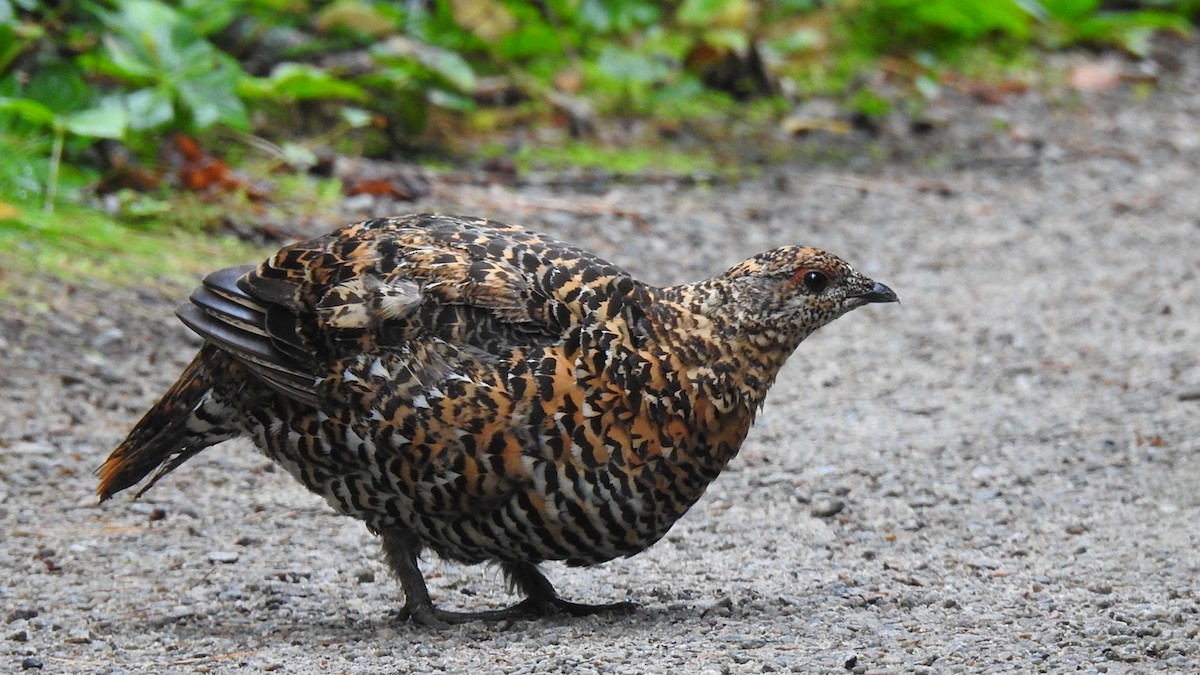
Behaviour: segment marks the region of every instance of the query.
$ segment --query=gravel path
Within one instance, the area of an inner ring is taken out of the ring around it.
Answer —
[[[604,197],[642,217],[587,216],[449,197],[416,205],[514,220],[583,245],[656,283],[706,277],[755,252],[789,242],[830,248],[899,292],[904,304],[862,308],[809,339],[789,362],[740,456],[666,539],[638,557],[582,570],[549,565],[550,576],[567,598],[595,601],[634,599],[643,605],[634,615],[430,629],[396,621],[401,595],[363,526],[338,516],[241,442],[206,451],[141,499],[95,506],[93,469],[190,357],[197,343],[170,315],[180,296],[31,283],[27,307],[0,309],[0,672],[39,667],[45,672],[656,672],[1200,672],[1200,47],[1189,45],[1155,94],[1143,100],[1124,87],[1102,96],[1067,96],[1052,103],[1034,93],[995,107],[951,99],[935,113],[953,121],[912,143],[923,159],[859,168],[782,167],[735,188],[612,185]],[[429,561],[424,562],[436,601],[449,608],[477,609],[509,602],[496,569]],[[525,207],[557,199],[598,199],[530,185],[519,193]]]

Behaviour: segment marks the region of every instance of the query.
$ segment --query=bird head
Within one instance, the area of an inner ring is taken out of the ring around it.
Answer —
[[[852,310],[870,303],[898,302],[898,296],[888,287],[864,276],[838,257],[822,250],[810,247],[788,246],[767,251],[740,263],[722,275],[732,292],[729,299],[736,305],[731,308],[739,324],[748,329],[762,328],[771,332],[790,333],[802,339],[817,329]]]

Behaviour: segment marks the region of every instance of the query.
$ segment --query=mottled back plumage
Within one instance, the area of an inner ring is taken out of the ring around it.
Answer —
[[[467,617],[433,609],[415,563],[422,547],[467,564],[495,560],[530,598],[520,606],[483,615],[492,618],[552,607],[581,614],[595,609],[559,600],[535,565],[550,559],[584,566],[639,552],[661,538],[735,455],[781,365],[803,338],[819,327],[863,303],[895,301],[895,295],[829,254],[811,248],[785,247],[756,256],[705,282],[665,288],[652,288],[591,254],[519,227],[440,214],[365,221],[284,249],[256,268],[236,268],[211,274],[178,315],[208,343],[178,381],[103,464],[99,491],[103,500],[159,469],[154,481],[208,445],[242,434],[340,512],[359,518],[383,538],[389,561],[405,586],[410,614],[428,623]]]

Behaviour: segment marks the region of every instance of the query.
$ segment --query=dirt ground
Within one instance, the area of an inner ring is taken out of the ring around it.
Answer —
[[[932,111],[934,130],[878,141],[896,150],[894,162],[854,161],[836,168],[799,161],[734,187],[611,184],[585,195],[531,184],[510,195],[438,197],[410,208],[471,213],[514,221],[585,246],[656,284],[700,279],[775,244],[802,243],[828,248],[898,291],[904,304],[862,308],[807,340],[785,368],[741,454],[666,539],[639,556],[584,570],[549,565],[549,575],[566,598],[596,602],[632,599],[642,605],[633,615],[428,629],[397,621],[402,596],[364,527],[334,513],[242,442],[207,450],[137,502],[123,496],[97,507],[92,470],[189,359],[198,343],[171,315],[183,295],[32,283],[22,307],[0,307],[0,671],[75,673],[272,671],[281,673],[482,672],[1199,672],[1200,647],[1200,47],[1192,43],[1175,54],[1148,98],[1127,84],[1102,94],[1028,94],[989,106],[952,94]],[[496,568],[459,566],[430,558],[423,563],[437,602],[448,608],[479,609],[510,603]],[[586,215],[547,207],[576,199],[617,206],[640,216]]]

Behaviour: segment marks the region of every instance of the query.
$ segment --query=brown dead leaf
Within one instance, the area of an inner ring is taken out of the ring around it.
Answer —
[[[224,161],[208,153],[197,140],[185,134],[179,133],[174,136],[171,143],[166,150],[167,160],[172,169],[172,175],[178,185],[193,192],[210,193],[222,193],[244,191],[246,196],[254,200],[261,200],[267,197],[264,191],[252,185],[235,171]]]
[[[342,181],[344,194],[348,196],[367,195],[378,197],[387,197],[402,201],[413,201],[428,194],[430,190],[429,180],[419,167],[400,163],[379,162],[358,158],[343,158],[334,161],[334,175]]]
[[[347,196],[354,196],[366,194],[378,197],[388,197],[402,201],[410,201],[414,199],[414,195],[399,181],[385,178],[379,179],[366,179],[351,183],[346,183],[344,191]]]
[[[193,137],[178,133],[173,139],[173,145],[176,152],[178,161],[175,167],[175,175],[182,186],[193,191],[205,191],[213,189],[232,190],[240,186],[242,182],[235,176],[227,163],[208,154]]]
[[[985,104],[996,105],[1005,103],[1009,98],[1025,94],[1029,87],[1023,82],[1015,80],[1007,80],[999,83],[980,83],[971,88],[971,95],[977,100]]]
[[[1010,79],[998,81],[982,81],[965,77],[954,73],[946,73],[940,77],[940,83],[953,88],[959,92],[987,105],[998,105],[1006,103],[1012,97],[1023,95],[1028,91],[1029,85],[1025,82],[1014,79]]]

